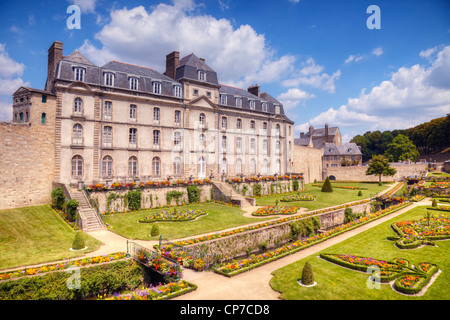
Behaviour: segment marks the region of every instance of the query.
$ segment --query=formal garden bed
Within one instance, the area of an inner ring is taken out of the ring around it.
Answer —
[[[296,192],[296,193],[288,195],[280,199],[281,202],[304,201],[314,201],[316,198],[316,196],[308,194],[304,194]]]
[[[160,221],[161,222],[165,222],[172,221],[177,222],[184,221],[188,221],[196,219],[199,217],[207,214],[207,212],[199,209],[195,210],[187,210],[179,211],[175,209],[173,210],[167,210],[155,212],[148,215],[138,220],[139,223],[151,223]]]
[[[277,206],[271,207],[266,207],[260,208],[251,214],[254,216],[263,216],[282,215],[291,215],[296,213],[299,208],[300,207],[294,206]]]

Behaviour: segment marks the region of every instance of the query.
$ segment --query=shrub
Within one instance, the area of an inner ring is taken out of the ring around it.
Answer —
[[[85,244],[83,236],[81,232],[77,231],[74,238],[72,245],[72,249],[75,250],[80,250],[84,248],[85,248]]]
[[[298,191],[299,187],[299,183],[297,179],[295,180],[293,180],[293,191]]]
[[[187,187],[188,199],[189,203],[193,203],[200,202],[200,194],[201,190],[196,186],[189,186]]]
[[[344,212],[345,217],[344,219],[344,223],[347,223],[353,220],[353,210],[350,208],[346,208]]]
[[[437,207],[437,203],[436,199],[433,199],[432,203],[432,207]]]
[[[159,229],[159,228],[156,224],[152,226],[151,232],[151,236],[156,236],[160,234]]]
[[[174,190],[166,193],[166,197],[167,205],[171,205],[172,198],[175,198],[177,206],[179,203],[179,199],[183,194],[183,192]]]
[[[322,186],[321,192],[333,192],[333,189],[330,181],[328,177],[327,177],[323,185]]]
[[[261,185],[259,184],[255,184],[252,186],[253,190],[253,196],[261,196]]]
[[[65,197],[63,189],[60,187],[59,187],[55,189],[51,192],[52,201],[56,209],[62,210],[65,202]]]
[[[79,205],[79,203],[78,201],[74,199],[69,199],[64,205],[65,210],[67,219],[71,222],[75,221],[77,211],[76,213],[76,211]]]
[[[301,279],[301,283],[305,285],[310,285],[314,284],[314,278],[312,268],[308,261],[306,262],[303,269]]]
[[[127,195],[128,203],[128,208],[131,210],[139,210],[141,207],[141,195],[142,193],[140,189],[136,190],[128,191]]]
[[[361,190],[358,192],[358,196],[362,196],[362,191]]]

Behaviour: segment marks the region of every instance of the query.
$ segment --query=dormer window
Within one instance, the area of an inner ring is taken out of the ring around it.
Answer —
[[[280,107],[281,106],[277,105],[275,107],[275,114],[280,114]]]
[[[81,67],[75,67],[73,68],[74,76],[74,81],[85,81],[85,69]]]
[[[255,100],[249,100],[249,106],[251,110],[255,110]]]
[[[106,72],[108,73],[104,73],[104,85],[107,86],[113,87],[114,85],[114,74],[110,72]]]
[[[161,94],[162,92],[161,87],[161,83],[159,82],[153,82],[153,93],[157,94]]]
[[[220,104],[225,105],[227,104],[227,96],[225,94],[221,94],[220,97]]]
[[[129,89],[134,90],[138,90],[139,88],[139,79],[135,77],[130,77],[129,80]]]
[[[262,102],[262,106],[261,104],[262,108],[263,113],[264,112],[267,112],[268,108],[267,107],[267,102]]]
[[[198,80],[202,81],[206,81],[206,73],[205,71],[199,70],[198,73]]]
[[[242,106],[242,98],[236,97],[235,104],[236,102],[236,107],[237,107],[241,108]]]
[[[181,98],[182,96],[182,87],[178,85],[174,85],[173,88],[173,94],[176,98],[177,97]]]

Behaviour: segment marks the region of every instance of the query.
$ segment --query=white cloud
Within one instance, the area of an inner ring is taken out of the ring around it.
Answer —
[[[355,62],[357,62],[363,59],[363,56],[357,55],[358,56],[352,55],[350,55],[345,61],[346,65],[347,64],[354,61]]]
[[[342,71],[338,70],[331,75],[324,72],[323,73],[324,67],[316,64],[313,58],[308,58],[306,62],[302,63],[301,68],[297,69],[293,72],[293,76],[286,80],[282,81],[282,85],[288,87],[296,87],[302,84],[307,85],[327,91],[330,93],[335,93],[335,86],[334,82],[339,79]]]
[[[97,0],[69,0],[71,3],[80,7],[82,13],[95,13],[96,4]]]
[[[375,48],[372,52],[373,55],[377,56],[381,56],[383,53],[383,49],[380,47],[376,47],[378,48]]]
[[[436,52],[437,48],[438,47],[433,47],[435,48],[430,48],[426,50],[421,51],[419,54],[419,56],[423,58],[428,59]]]
[[[250,25],[233,26],[229,19],[217,19],[211,16],[191,13],[198,6],[191,0],[176,0],[172,5],[160,4],[148,10],[142,6],[112,10],[109,21],[94,37],[101,43],[101,47],[96,46],[91,42],[86,40],[79,50],[95,63],[101,65],[112,59],[151,67],[162,73],[165,69],[165,55],[173,51],[180,51],[181,56],[192,53],[206,59],[206,63],[217,72],[221,83],[230,84],[248,85],[256,81],[260,83],[277,81],[282,73],[286,72],[294,61],[294,57],[287,55],[277,57],[275,52],[269,47],[263,34],[258,34]]]
[[[370,90],[367,94],[366,89],[362,89],[358,98],[349,98],[346,105],[342,105],[338,108],[330,108],[307,122],[297,126],[296,128],[304,128],[308,125],[322,126],[326,123],[345,128],[360,128],[365,131],[370,130],[383,130],[404,129],[430,120],[434,118],[443,116],[448,113],[450,81],[450,45],[441,50],[428,68],[420,65],[414,65],[408,68],[402,67],[392,74],[391,79],[384,81]]]
[[[18,75],[18,76],[22,76],[25,68],[25,64],[19,63],[10,58],[9,55],[6,50],[6,44],[1,44],[0,42],[0,77],[3,78],[9,78]]]
[[[281,94],[276,98],[283,104],[285,110],[289,110],[294,108],[300,104],[300,103],[304,103],[307,99],[310,99],[315,97],[315,95],[304,91],[297,88],[291,88],[286,92],[285,92]]]

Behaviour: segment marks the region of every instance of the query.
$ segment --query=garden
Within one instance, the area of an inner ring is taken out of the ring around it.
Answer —
[[[392,237],[393,231],[391,225],[408,221],[421,221],[427,223],[427,206],[417,207],[361,233],[317,253],[275,271],[270,282],[271,287],[276,291],[280,292],[280,299],[293,300],[375,300],[379,299],[394,300],[413,299],[446,300],[450,299],[450,289],[448,285],[450,281],[450,262],[447,258],[450,247],[450,241],[446,240],[440,241],[437,246],[423,246],[410,250],[402,250],[395,246],[388,239]],[[296,283],[302,273],[302,269],[306,262],[311,265],[317,285],[313,287],[302,287]],[[378,275],[382,281],[380,286],[376,288],[367,285],[370,274],[366,273],[367,267],[370,263],[377,264],[382,273]],[[447,213],[436,211],[436,224],[438,230],[442,220],[449,219],[443,216]],[[422,295],[416,295],[426,284],[430,285]],[[390,281],[393,287],[385,282]]]

